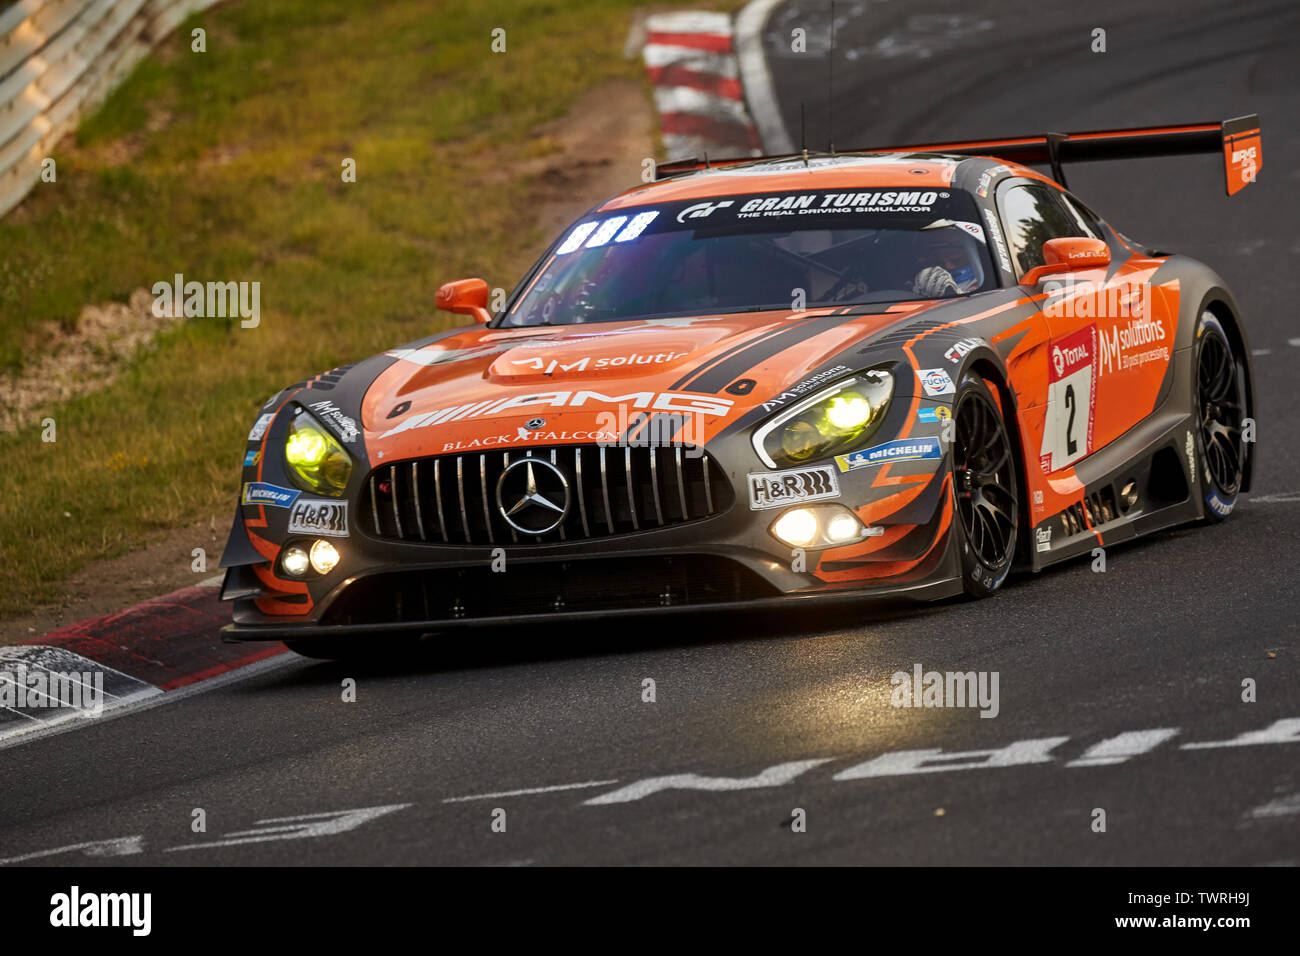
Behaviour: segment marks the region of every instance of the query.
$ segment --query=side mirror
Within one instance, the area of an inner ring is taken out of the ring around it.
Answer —
[[[488,286],[485,280],[478,278],[471,278],[448,282],[439,288],[435,297],[435,304],[437,308],[454,313],[472,315],[477,323],[487,324],[492,317],[487,307],[488,297]]]
[[[1063,237],[1049,240],[1043,245],[1044,265],[1034,267],[1021,278],[1021,285],[1035,285],[1046,275],[1108,266],[1110,262],[1110,249],[1104,241],[1085,237]]]

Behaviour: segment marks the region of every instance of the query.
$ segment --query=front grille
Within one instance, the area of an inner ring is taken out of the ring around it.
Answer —
[[[683,523],[721,514],[735,501],[732,486],[708,454],[679,447],[569,446],[449,455],[398,462],[376,468],[367,479],[358,514],[362,527],[380,538],[419,542],[458,544],[547,543],[600,538]],[[560,525],[544,534],[526,533],[506,522],[496,502],[497,481],[508,464],[529,457],[550,462],[563,474],[569,488],[569,511]]]
[[[684,605],[703,605],[776,596],[777,590],[748,568],[730,559],[704,555],[588,559],[512,564],[508,573],[496,573],[487,565],[459,568],[387,572],[363,577],[348,585],[322,616],[323,625],[400,623],[620,609],[651,609]]]

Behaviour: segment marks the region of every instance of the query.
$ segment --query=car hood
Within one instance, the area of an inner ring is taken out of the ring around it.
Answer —
[[[852,343],[907,319],[931,303],[884,304],[868,315],[837,314],[847,310],[783,311],[516,329],[467,328],[426,344],[388,351],[395,360],[369,387],[361,409],[367,448],[376,461],[522,445],[544,445],[616,440],[643,413],[685,414],[698,430],[692,436],[700,444],[749,411],[803,381]]]

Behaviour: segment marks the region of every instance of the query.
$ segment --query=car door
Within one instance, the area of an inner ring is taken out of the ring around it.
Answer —
[[[1097,290],[1105,284],[1105,267],[1047,277],[1032,293],[1052,292],[1039,305],[1048,330],[1045,406],[1038,445],[1041,469],[1049,474],[1066,469],[1115,437],[1097,430],[1097,330],[1094,320]],[[1098,238],[1077,213],[1066,205],[1057,189],[1041,183],[1021,179],[1008,181],[998,189],[998,206],[1017,279],[1044,263],[1043,246],[1050,239],[1079,236]]]

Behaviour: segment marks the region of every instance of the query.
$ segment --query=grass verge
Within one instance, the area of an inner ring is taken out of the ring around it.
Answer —
[[[530,223],[528,177],[510,171],[542,147],[529,133],[566,112],[583,92],[614,80],[640,77],[641,64],[621,57],[631,8],[616,0],[393,0],[358,5],[354,0],[241,0],[196,16],[147,59],[57,155],[57,183],[42,185],[0,225],[0,364],[20,365],[41,322],[73,323],[83,304],[117,300],[178,273],[202,281],[260,281],[262,318],[258,329],[241,329],[237,320],[192,319],[164,335],[109,387],[56,409],[54,442],[44,442],[39,422],[0,438],[0,560],[12,584],[0,593],[0,616],[56,597],[60,580],[87,562],[138,547],[144,535],[234,507],[244,435],[264,398],[287,383],[455,323],[430,305],[440,282],[472,274],[509,288],[543,238]],[[206,29],[206,53],[191,52],[190,30]],[[341,181],[343,159],[356,160],[357,182]],[[505,29],[506,53],[490,51],[496,28]]]

